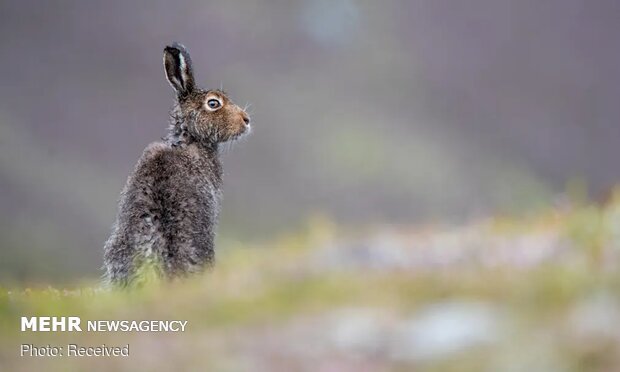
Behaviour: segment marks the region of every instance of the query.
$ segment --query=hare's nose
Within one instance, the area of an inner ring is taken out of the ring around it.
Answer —
[[[246,125],[250,123],[250,119],[248,115],[244,112],[242,112],[242,115],[241,113],[244,122],[245,122]]]

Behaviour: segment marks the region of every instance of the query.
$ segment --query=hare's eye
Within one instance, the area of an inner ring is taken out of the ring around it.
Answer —
[[[207,105],[209,109],[214,110],[220,107],[221,107],[221,103],[219,100],[212,98],[207,101]]]

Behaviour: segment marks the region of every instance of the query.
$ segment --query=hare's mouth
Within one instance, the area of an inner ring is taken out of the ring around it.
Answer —
[[[246,124],[244,130],[236,134],[233,139],[236,140],[246,136],[250,134],[252,130],[251,126],[250,124]]]
[[[243,138],[250,134],[252,130],[252,129],[250,124],[246,124],[242,130],[236,133],[230,137],[225,141],[223,142],[234,142]]]

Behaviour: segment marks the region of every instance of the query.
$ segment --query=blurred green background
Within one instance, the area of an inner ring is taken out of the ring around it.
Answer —
[[[175,40],[185,44],[193,56],[197,78],[204,87],[225,88],[239,104],[250,103],[254,127],[252,136],[226,153],[224,197],[219,237],[220,247],[267,240],[300,228],[311,215],[323,214],[342,226],[408,225],[425,221],[457,222],[498,213],[524,213],[553,204],[571,180],[583,180],[596,196],[618,181],[620,148],[620,49],[618,45],[620,10],[619,2],[574,0],[366,1],[341,0],[297,1],[111,1],[0,1],[0,283],[62,282],[100,276],[102,247],[114,219],[119,192],[144,147],[165,134],[173,93],[165,81],[161,62],[163,46]]]

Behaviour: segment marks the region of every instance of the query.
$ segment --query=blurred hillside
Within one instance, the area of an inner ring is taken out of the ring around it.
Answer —
[[[531,212],[549,204],[571,179],[583,180],[595,195],[620,179],[616,160],[620,155],[620,49],[616,40],[620,30],[620,3],[611,1],[553,0],[544,2],[508,0],[432,1],[247,1],[243,2],[163,1],[49,2],[27,1],[0,1],[0,277],[0,282],[57,280],[99,276],[102,247],[114,218],[118,193],[144,146],[164,135],[173,95],[163,76],[161,57],[163,45],[178,39],[192,52],[197,77],[205,87],[224,87],[239,104],[250,103],[255,133],[225,155],[225,185],[220,237],[225,244],[263,240],[300,226],[310,213],[324,213],[347,226],[383,223],[407,224],[427,220],[456,221],[489,214]]]
[[[295,234],[289,234],[264,245],[231,245],[222,253],[217,266],[201,278],[125,292],[106,291],[86,283],[81,287],[0,289],[0,371],[33,370],[146,371],[175,370],[244,371],[566,371],[615,371],[620,369],[620,229],[620,198],[601,208],[589,205],[547,210],[527,219],[493,218],[458,226],[382,227],[364,233],[343,231],[328,221],[318,218]],[[19,316],[79,316],[84,323],[88,320],[188,320],[185,333],[121,332],[18,332]],[[72,343],[84,346],[129,346],[129,357],[19,357],[19,345],[23,343],[60,346]]]

